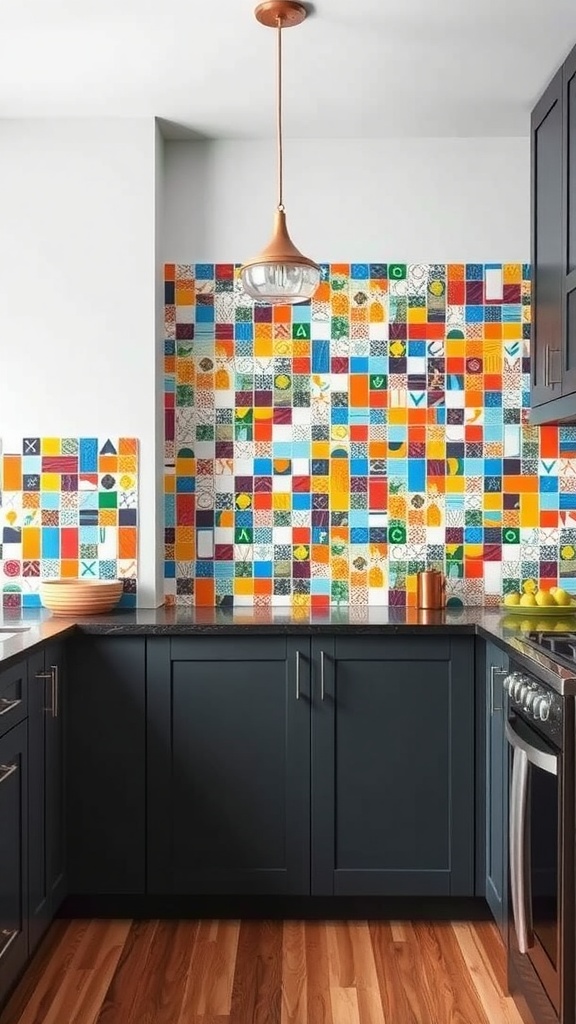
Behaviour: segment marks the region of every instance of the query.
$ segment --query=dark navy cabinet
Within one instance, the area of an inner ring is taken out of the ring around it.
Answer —
[[[139,637],[109,637],[97,636],[73,637],[69,642],[68,657],[70,676],[65,709],[66,717],[67,797],[67,842],[69,889],[73,894],[140,893],[145,892],[146,817],[145,654],[146,641]]]
[[[202,894],[221,893],[345,895],[473,895],[474,888],[474,667],[472,638],[335,636],[324,639],[273,636],[157,639],[148,643],[148,892]]]
[[[312,789],[312,850],[313,892],[326,894],[439,895],[472,895],[474,885],[474,759],[474,676],[473,645],[470,638],[411,636],[364,637],[360,635],[313,640]]]
[[[28,798],[27,777],[27,723],[23,721],[0,737],[0,1004],[15,981],[26,962],[28,954],[27,900],[28,852],[27,802]]]
[[[504,697],[503,680],[508,671],[508,656],[491,642],[485,642],[485,685],[484,689],[486,724],[486,788],[485,849],[486,867],[485,896],[502,934],[506,935],[507,873],[508,756],[504,730]]]
[[[148,891],[152,893],[206,894],[304,894],[309,891],[310,827],[310,644],[309,639],[269,635],[157,639],[148,644]]]
[[[28,894],[29,904],[29,952],[33,951],[51,922],[66,894],[65,776],[64,771],[64,738],[65,678],[64,649],[60,644],[50,644],[28,658],[28,746],[29,750],[28,773],[29,805],[28,809],[29,843]]]

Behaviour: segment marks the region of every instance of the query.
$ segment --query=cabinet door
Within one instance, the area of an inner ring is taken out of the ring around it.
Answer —
[[[85,636],[70,640],[67,657],[69,684],[66,691],[66,759],[74,769],[67,773],[68,886],[71,894],[126,894],[143,893],[145,888],[145,788],[146,784],[145,687],[145,639],[140,637]]]
[[[48,867],[47,824],[49,812],[46,790],[47,716],[52,690],[52,679],[50,671],[45,670],[44,649],[28,657],[28,795],[29,850],[28,883],[29,953],[33,952],[51,921],[50,890]]]
[[[531,120],[532,204],[531,232],[532,254],[532,304],[531,369],[532,374],[531,405],[535,407],[560,396],[563,355],[562,297],[563,293],[563,204],[562,135],[563,131],[562,108],[562,71],[555,77],[533,111]]]
[[[564,303],[563,311],[564,319],[565,352],[562,394],[573,394],[576,390],[576,49],[570,55],[563,67],[564,187],[564,233],[563,237],[564,255],[563,267]]]
[[[503,680],[508,670],[508,656],[492,643],[486,642],[485,698],[486,720],[486,879],[485,897],[504,938],[506,934],[507,876],[508,758],[504,730],[504,699]]]
[[[312,877],[314,894],[467,895],[473,894],[474,778],[473,758],[474,689],[473,644],[471,638],[417,636],[349,637],[313,641],[314,690],[312,724]]]
[[[24,966],[27,956],[27,740],[27,724],[23,722],[0,738],[0,1004]]]
[[[309,640],[283,637],[224,636],[149,641],[148,668],[149,891],[155,893],[198,894],[302,894],[309,891],[310,711]]]

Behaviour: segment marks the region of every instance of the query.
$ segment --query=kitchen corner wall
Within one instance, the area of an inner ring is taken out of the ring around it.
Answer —
[[[312,303],[274,308],[253,306],[239,288],[238,268],[230,264],[166,265],[166,600],[183,604],[299,604],[322,610],[331,603],[415,604],[415,573],[431,565],[446,570],[450,603],[493,604],[528,576],[576,590],[576,427],[534,429],[527,425],[529,398],[530,271],[528,264],[447,264],[360,263],[323,265],[321,286]]]

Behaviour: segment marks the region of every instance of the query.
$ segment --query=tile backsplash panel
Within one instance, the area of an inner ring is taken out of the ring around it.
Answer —
[[[119,606],[134,607],[137,601],[138,503],[138,442],[135,438],[57,437],[29,437],[3,444],[0,462],[0,575],[3,609],[33,608],[40,606],[39,585],[43,578],[123,579],[125,589]]]
[[[274,308],[254,306],[239,287],[238,267],[228,264],[167,265],[165,271],[166,601],[181,604],[299,604],[322,610],[331,603],[414,604],[416,572],[428,566],[446,570],[450,603],[497,604],[503,589],[515,589],[524,577],[557,582],[576,593],[576,427],[528,427],[529,385],[530,266],[515,264],[324,264],[320,288],[312,303]]]

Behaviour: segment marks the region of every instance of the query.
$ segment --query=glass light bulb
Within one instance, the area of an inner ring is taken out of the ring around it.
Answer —
[[[304,264],[284,263],[280,262],[255,264],[243,268],[241,272],[242,287],[246,294],[259,303],[268,304],[293,304],[306,301],[312,298],[320,281],[320,269]]]

